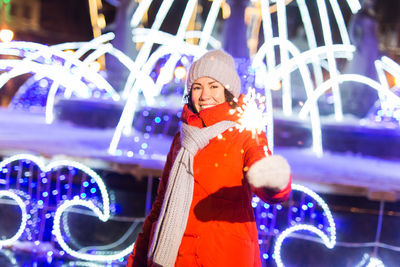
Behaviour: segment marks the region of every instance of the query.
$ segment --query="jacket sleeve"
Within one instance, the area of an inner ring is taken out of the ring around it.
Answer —
[[[157,193],[157,197],[153,203],[152,208],[145,220],[142,228],[142,232],[138,236],[135,242],[134,246],[133,251],[128,258],[127,267],[143,267],[147,266],[147,257],[150,239],[151,237],[153,225],[158,219],[163,201],[166,188],[168,181],[169,175],[177,150],[180,146],[180,134],[178,133],[174,138],[169,152],[167,158],[162,174],[160,182],[158,188]]]
[[[266,137],[264,133],[258,134],[253,138],[249,132],[244,145],[245,156],[244,154],[244,163],[247,180],[253,192],[264,201],[270,203],[278,203],[287,200],[288,197],[291,190],[291,183],[292,179],[289,165],[283,157],[278,155],[272,155],[271,151],[269,150]]]

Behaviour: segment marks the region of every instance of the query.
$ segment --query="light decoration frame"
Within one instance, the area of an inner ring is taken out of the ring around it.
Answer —
[[[8,259],[8,260],[12,267],[13,266],[18,267],[17,260],[15,257],[13,252],[8,250],[1,250],[1,247],[0,249],[0,254],[1,254]]]
[[[275,260],[278,267],[285,267],[281,257],[281,250],[283,242],[292,233],[298,231],[308,231],[313,233],[320,237],[323,242],[328,249],[333,249],[336,243],[336,225],[332,214],[326,202],[316,193],[310,189],[302,185],[296,184],[292,184],[292,190],[300,191],[308,195],[314,199],[321,207],[328,221],[329,229],[330,234],[328,235],[313,225],[305,224],[297,224],[286,229],[280,233],[275,242],[274,250]]]
[[[385,267],[384,263],[378,258],[372,255],[367,254],[369,253],[364,253],[364,254],[361,260],[355,267]]]
[[[40,157],[29,154],[19,154],[7,158],[0,162],[0,171],[6,166],[12,162],[22,160],[29,161],[37,165],[41,172],[46,173],[53,171],[61,167],[71,167],[80,171],[81,171],[93,179],[94,179],[99,189],[102,200],[102,210],[89,200],[84,200],[76,196],[71,200],[65,200],[58,206],[54,216],[53,227],[52,233],[54,234],[58,243],[63,250],[70,255],[79,259],[90,261],[107,262],[115,260],[120,260],[132,251],[134,243],[128,246],[123,250],[115,252],[108,252],[95,254],[81,253],[70,248],[66,242],[65,242],[61,232],[61,217],[66,210],[74,206],[79,206],[87,208],[93,212],[103,223],[110,219],[110,201],[106,186],[100,176],[90,168],[78,162],[69,160],[58,160],[50,162],[46,165],[45,161]],[[0,241],[0,246],[11,245],[21,236],[26,226],[27,216],[26,205],[18,195],[11,190],[0,190],[0,197],[5,196],[12,198],[16,201],[22,212],[22,216],[21,225],[17,233],[11,238]]]

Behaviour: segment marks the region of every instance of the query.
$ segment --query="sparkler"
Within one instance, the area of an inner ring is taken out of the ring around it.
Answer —
[[[265,96],[261,95],[260,93],[256,93],[254,88],[250,88],[248,92],[243,99],[243,103],[236,108],[231,110],[231,114],[237,113],[239,118],[236,127],[241,132],[247,130],[252,132],[252,137],[255,138],[259,134],[265,131],[267,123],[265,101],[266,101]],[[233,101],[238,102],[238,100],[236,99]]]

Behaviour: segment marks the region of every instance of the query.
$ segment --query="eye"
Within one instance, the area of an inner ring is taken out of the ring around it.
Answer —
[[[220,87],[217,85],[212,85],[211,87],[212,89],[216,89]]]
[[[202,88],[199,86],[196,86],[192,87],[192,90],[199,90]]]

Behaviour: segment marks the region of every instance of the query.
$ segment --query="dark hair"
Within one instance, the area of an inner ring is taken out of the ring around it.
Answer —
[[[224,89],[225,101],[228,102],[231,108],[236,108],[237,104],[234,100],[234,97],[232,93],[225,88]],[[184,99],[189,108],[194,112],[197,113],[197,112],[194,106],[193,106],[191,90],[189,90],[189,91],[184,97]]]

